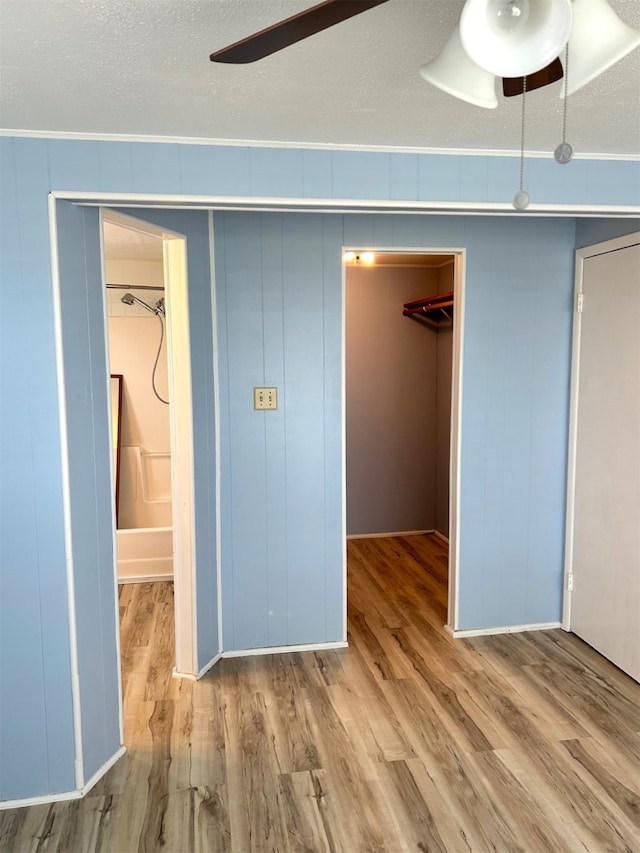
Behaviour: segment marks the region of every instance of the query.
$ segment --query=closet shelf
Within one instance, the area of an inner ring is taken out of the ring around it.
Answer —
[[[410,317],[416,319],[422,319],[426,318],[433,322],[444,319],[451,320],[450,314],[444,309],[448,308],[452,309],[454,305],[454,291],[444,293],[431,296],[405,303],[403,307],[403,316]]]

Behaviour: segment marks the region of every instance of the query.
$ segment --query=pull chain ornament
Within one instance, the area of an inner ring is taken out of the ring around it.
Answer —
[[[520,157],[520,179],[519,190],[514,196],[512,202],[513,207],[517,210],[525,210],[528,206],[530,202],[530,197],[528,193],[524,188],[524,157],[525,135],[525,108],[527,85],[527,77],[524,75],[523,80],[522,107],[521,134]]]
[[[554,152],[554,157],[557,162],[562,165],[566,164],[572,159],[573,153],[572,147],[566,140],[567,115],[568,105],[568,96],[567,92],[568,82],[569,47],[567,42],[565,50],[564,77],[564,98],[563,121],[562,142],[556,148]]]

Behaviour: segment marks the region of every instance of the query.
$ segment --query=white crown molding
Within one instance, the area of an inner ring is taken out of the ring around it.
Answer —
[[[322,143],[267,140],[202,138],[170,136],[154,136],[127,134],[92,133],[0,128],[0,137],[15,137],[80,141],[147,143],[192,145],[218,147],[265,148],[311,150],[407,154],[425,154],[446,156],[495,157],[520,157],[520,151],[511,149],[480,149],[423,147],[415,146],[384,146],[338,143]],[[617,154],[597,152],[574,153],[573,160],[640,161],[640,154]],[[525,157],[530,158],[553,159],[553,151],[525,151]]]

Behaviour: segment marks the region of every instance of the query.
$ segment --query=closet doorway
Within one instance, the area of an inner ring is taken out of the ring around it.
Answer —
[[[345,494],[347,540],[361,540],[349,548],[359,556],[374,548],[378,559],[397,559],[401,553],[413,552],[413,559],[433,563],[442,598],[438,612],[450,631],[456,628],[455,574],[457,543],[458,407],[460,384],[461,303],[463,251],[451,249],[398,250],[349,247],[343,251],[345,294],[345,358],[346,431]],[[385,540],[367,544],[364,540]]]

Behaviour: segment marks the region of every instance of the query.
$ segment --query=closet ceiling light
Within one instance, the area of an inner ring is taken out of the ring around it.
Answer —
[[[371,265],[375,263],[375,254],[370,251],[361,252],[357,253],[353,251],[346,251],[342,257],[346,265]]]

